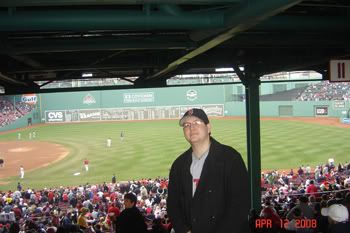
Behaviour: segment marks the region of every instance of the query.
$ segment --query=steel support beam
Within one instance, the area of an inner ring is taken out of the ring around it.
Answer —
[[[268,18],[281,12],[293,6],[302,0],[274,0],[266,1],[257,0],[253,1],[250,1],[249,4],[245,4],[238,8],[234,9],[225,13],[225,23],[230,29],[222,33],[200,46],[196,49],[179,58],[171,63],[166,67],[162,70],[151,76],[146,78],[149,79],[158,78],[162,76],[166,76],[168,73],[173,71],[177,69],[177,67],[199,55],[215,47],[237,35],[242,32],[260,23]]]
[[[1,0],[0,6],[5,7],[33,6],[60,6],[93,5],[129,5],[152,4],[177,4],[198,5],[205,5],[222,4],[226,4],[239,3],[245,0],[99,0],[101,1],[93,0]]]
[[[17,80],[13,78],[9,77],[8,76],[1,73],[0,74],[0,80],[1,80],[7,83],[11,83],[17,85],[27,86],[27,83],[20,81]]]
[[[130,50],[150,50],[154,49],[165,50],[174,50],[193,49],[197,47],[196,43],[190,41],[183,36],[165,37],[158,37],[150,39],[143,38],[142,36],[136,37],[127,36],[123,37],[116,37],[107,39],[98,37],[94,38],[82,38],[68,39],[66,38],[45,40],[41,39],[33,39],[25,43],[14,40],[13,45],[10,40],[5,44],[0,45],[0,54],[10,54],[12,55],[17,54],[40,53],[63,52],[90,51],[111,50],[109,51],[117,50],[121,51]]]
[[[246,105],[246,120],[247,142],[248,169],[248,173],[250,182],[251,207],[259,212],[261,209],[261,178],[260,180],[261,172],[261,155],[260,132],[260,107],[259,92],[260,80],[258,75],[254,71],[250,70],[246,67],[244,73],[240,71],[238,65],[234,65],[235,72],[236,72],[245,87]]]
[[[141,11],[107,10],[51,10],[43,11],[33,10],[29,11],[21,10],[13,10],[11,13],[0,11],[0,31],[30,31],[37,30],[41,31],[50,30],[73,30],[77,31],[92,30],[135,30],[168,29],[207,29],[221,27],[225,26],[222,12],[209,12],[205,14],[201,13],[183,13],[180,17],[161,12],[152,12],[148,13]]]

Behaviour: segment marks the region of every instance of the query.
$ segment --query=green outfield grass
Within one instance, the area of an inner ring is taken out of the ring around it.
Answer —
[[[21,182],[26,187],[53,187],[90,183],[110,182],[112,174],[116,174],[118,180],[128,180],[152,177],[167,177],[172,161],[189,146],[183,137],[182,130],[178,125],[177,120],[165,120],[163,121],[83,123],[77,124],[49,124],[35,128],[38,137],[34,140],[47,141],[62,144],[70,150],[70,155],[55,164],[35,171],[27,172],[25,178]],[[348,141],[350,137],[350,129],[331,126],[325,126],[292,121],[277,121],[263,120],[261,126],[262,169],[288,169],[297,167],[303,164],[313,166],[326,162],[328,158],[333,157],[336,163],[348,161],[349,157],[350,145]],[[212,119],[213,131],[212,135],[221,142],[232,146],[238,150],[246,162],[246,126],[244,120]],[[15,189],[18,180],[17,176],[0,180],[1,183],[6,182],[11,182],[5,185],[0,184],[0,190]],[[16,140],[17,132],[13,132],[6,134],[0,135],[0,141],[7,141]],[[90,160],[90,169],[88,173],[84,173],[82,164],[85,157]],[[106,140],[109,136],[113,140],[111,148],[106,148]],[[122,129],[125,133],[125,137],[122,143],[119,137]],[[29,130],[22,130],[22,135],[28,135]],[[77,172],[81,172],[80,176],[72,176]]]

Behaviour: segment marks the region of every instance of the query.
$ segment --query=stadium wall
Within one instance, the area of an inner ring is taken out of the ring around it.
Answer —
[[[157,88],[120,90],[95,91],[83,92],[59,93],[42,94],[42,106],[43,110],[70,109],[81,109],[104,108],[129,107],[165,106],[184,105],[209,104],[223,103],[224,98],[223,85],[216,86],[188,87]]]
[[[232,84],[228,85],[200,86],[162,88],[94,91],[60,93],[32,94],[32,96],[6,96],[1,98],[6,98],[14,103],[22,100],[31,102],[35,97],[35,106],[30,113],[14,122],[13,124],[1,127],[0,131],[4,131],[23,127],[27,126],[27,119],[32,118],[33,124],[44,122],[74,122],[96,120],[139,120],[173,118],[177,118],[189,108],[196,107],[204,108],[211,116],[245,116],[246,114],[244,98],[238,99],[232,97],[241,95],[245,88],[240,84]],[[262,117],[281,117],[285,116],[294,117],[337,117],[341,118],[348,117],[348,112],[350,108],[350,101],[262,101],[260,104],[260,112]],[[263,93],[269,93],[282,87],[273,87],[274,83],[262,85]],[[297,87],[288,84],[287,89]],[[299,86],[305,84],[300,82]]]
[[[244,98],[237,102],[233,100],[232,95],[237,95],[237,87],[242,84],[231,84],[229,85],[203,86],[163,88],[143,89],[102,91],[98,91],[67,93],[43,94],[42,99],[43,112],[42,118],[45,119],[45,111],[68,110],[81,111],[86,114],[98,114],[93,110],[104,109],[110,112],[112,108],[115,114],[122,114],[129,115],[119,119],[114,118],[110,120],[121,120],[130,118],[130,114],[122,113],[123,110],[135,112],[145,110],[144,116],[140,118],[139,116],[131,117],[131,119],[141,119],[176,118],[186,109],[193,107],[210,107],[214,116],[244,116],[246,115]],[[260,106],[261,116],[274,117],[288,116],[293,117],[313,117],[317,116],[324,117],[343,117],[345,112],[349,109],[349,101],[261,101]],[[262,88],[272,91],[277,89],[274,84],[264,84]],[[222,105],[223,111],[216,112],[213,108],[221,108]],[[176,113],[161,113],[166,109],[171,109],[168,111]],[[288,84],[287,89],[297,87]],[[98,115],[94,120],[99,120]],[[305,85],[305,82],[298,84]],[[147,113],[152,110],[154,113]]]
[[[6,125],[0,128],[0,132],[3,131],[13,130],[16,129],[26,127],[28,124],[28,118],[33,118],[34,113],[30,113],[24,117],[17,119],[16,121],[9,125]],[[42,122],[38,120],[37,120],[32,124],[36,124]]]
[[[28,126],[28,120],[30,117],[32,124],[34,124],[41,123],[40,110],[40,101],[37,95],[33,94],[27,94],[25,95],[20,95],[2,96],[0,97],[0,101],[6,101],[10,103],[14,106],[15,106],[19,103],[24,103],[28,104],[31,108],[31,111],[23,116],[22,116],[15,121],[14,121],[10,124],[2,126],[0,126],[0,132],[3,131],[13,130],[16,129]],[[3,109],[1,109],[1,112],[3,112]]]
[[[41,94],[42,114],[42,118],[47,122],[72,122],[83,121],[106,120],[143,120],[173,118],[177,118],[189,108],[197,107],[205,109],[210,116],[223,116],[225,93],[225,89],[223,85],[218,86],[186,87],[160,88],[121,90],[98,91],[67,93]]]
[[[260,102],[260,115],[263,117],[282,117],[286,116],[291,117],[337,117],[342,118],[347,117],[347,113],[350,108],[350,101],[341,101],[337,100],[335,101],[270,101]],[[225,110],[225,116],[246,116],[245,102],[226,102],[224,106]]]

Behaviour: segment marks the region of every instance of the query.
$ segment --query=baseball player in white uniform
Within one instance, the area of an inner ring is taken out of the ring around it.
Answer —
[[[110,139],[109,137],[107,140],[107,147],[111,147],[112,141],[111,137]]]
[[[23,179],[24,177],[24,169],[22,165],[20,167],[20,178]]]

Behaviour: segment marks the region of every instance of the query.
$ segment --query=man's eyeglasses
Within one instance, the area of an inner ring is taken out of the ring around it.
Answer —
[[[186,122],[182,125],[183,129],[190,129],[192,127],[196,128],[197,127],[200,125],[203,125],[204,123],[203,121],[197,120],[196,121],[190,122]]]

